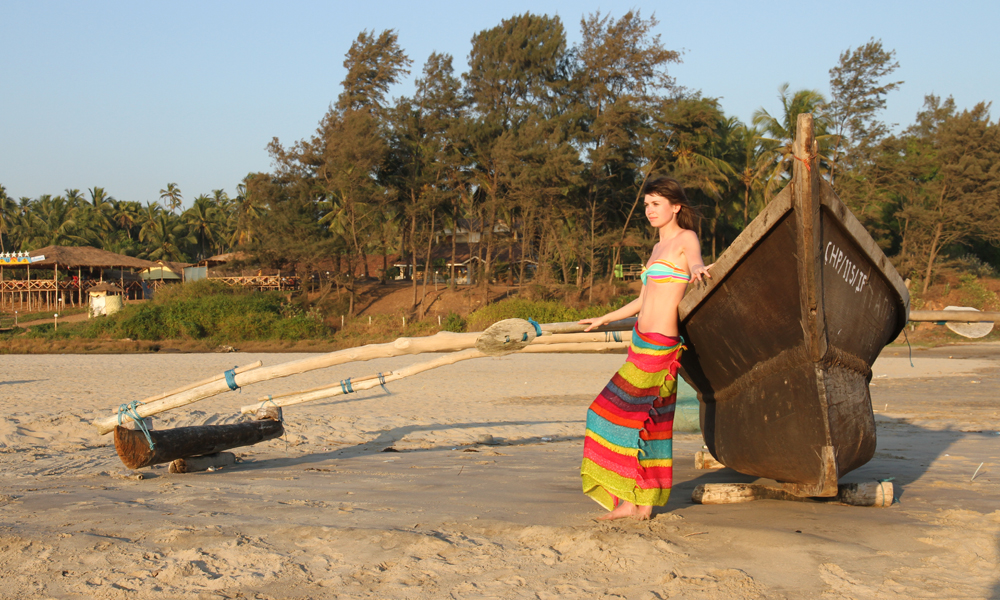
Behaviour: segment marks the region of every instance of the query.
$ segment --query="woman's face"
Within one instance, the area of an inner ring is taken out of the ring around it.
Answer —
[[[657,195],[646,195],[644,201],[646,217],[654,228],[660,228],[670,223],[681,208],[681,204],[674,204],[664,197]]]

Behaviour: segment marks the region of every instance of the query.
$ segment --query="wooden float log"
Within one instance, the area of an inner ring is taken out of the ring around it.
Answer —
[[[168,468],[168,473],[188,473],[205,471],[209,469],[217,469],[235,464],[236,460],[235,454],[228,452],[220,452],[214,454],[177,459],[171,462]]]
[[[891,505],[893,501],[893,487],[891,482],[863,482],[865,483],[839,484],[836,496],[829,498],[814,498],[798,496],[781,489],[761,484],[703,484],[696,487],[692,494],[692,502],[699,504],[728,504],[749,502],[767,499],[773,500],[830,502],[856,506],[867,506],[883,508]]]
[[[156,430],[148,432],[154,444],[151,449],[144,432],[119,426],[114,429],[115,448],[123,463],[131,470],[188,457],[213,454],[234,448],[251,445],[281,436],[284,432],[282,422],[270,419],[263,419],[249,422],[221,425],[183,427],[165,430]]]

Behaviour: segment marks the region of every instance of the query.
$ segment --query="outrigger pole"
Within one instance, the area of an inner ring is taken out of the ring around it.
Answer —
[[[225,377],[219,376],[192,386],[187,386],[156,400],[143,404],[137,403],[131,413],[143,418],[186,405],[229,391],[263,381],[280,378],[347,363],[406,355],[437,352],[452,352],[476,348],[485,356],[500,356],[523,349],[537,339],[558,334],[582,332],[587,326],[572,322],[545,324],[541,325],[520,319],[508,319],[496,323],[483,332],[463,333],[440,332],[432,336],[408,338],[404,337],[388,343],[368,345],[334,352],[306,359],[244,371],[227,372]],[[133,420],[132,415],[119,412],[93,422],[101,435],[113,432],[116,426]],[[635,318],[608,323],[591,331],[596,334],[631,330],[635,323]]]

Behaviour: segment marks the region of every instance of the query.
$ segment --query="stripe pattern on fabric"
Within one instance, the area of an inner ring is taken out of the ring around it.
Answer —
[[[691,279],[691,275],[679,268],[674,263],[661,259],[655,261],[644,267],[640,275],[643,285],[647,285],[647,279],[652,283],[688,283]]]
[[[645,506],[662,506],[667,502],[672,484],[672,434],[677,384],[676,375],[683,346],[681,339],[654,333],[642,333],[635,328],[626,363],[616,373],[588,409],[581,475],[584,493],[610,511],[622,500]]]

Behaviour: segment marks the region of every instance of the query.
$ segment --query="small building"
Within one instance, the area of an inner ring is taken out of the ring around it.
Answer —
[[[88,318],[113,314],[121,310],[123,303],[122,295],[124,292],[121,287],[105,282],[92,287],[88,291],[89,297],[88,314]]]

